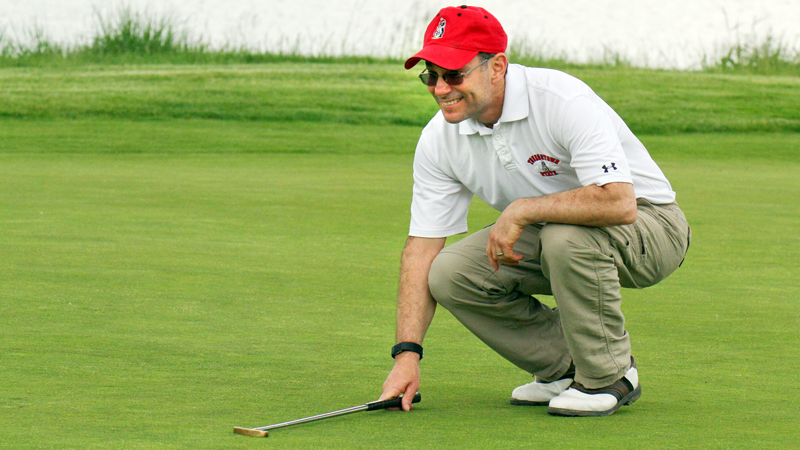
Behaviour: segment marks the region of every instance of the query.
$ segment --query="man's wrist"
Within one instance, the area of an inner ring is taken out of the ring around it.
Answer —
[[[396,358],[396,356],[402,353],[407,352],[418,353],[420,361],[423,357],[423,347],[417,343],[411,342],[401,342],[392,347],[391,354],[392,358]]]

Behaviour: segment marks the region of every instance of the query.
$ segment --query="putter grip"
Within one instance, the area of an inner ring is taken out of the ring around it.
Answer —
[[[371,411],[375,410],[391,408],[396,407],[400,407],[401,403],[402,397],[397,397],[384,400],[380,400],[367,403],[367,411]],[[417,392],[412,400],[412,403],[417,403],[421,401],[421,395]]]

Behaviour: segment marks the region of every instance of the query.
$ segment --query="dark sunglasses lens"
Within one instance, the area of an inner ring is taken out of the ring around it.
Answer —
[[[423,83],[430,87],[434,87],[438,84],[439,74],[426,72],[421,74],[419,76]],[[447,73],[442,76],[448,85],[458,85],[462,83],[464,78],[460,73]]]
[[[462,83],[464,79],[464,77],[461,73],[455,72],[457,73],[445,73],[443,76],[445,80],[446,83],[450,85],[458,85]]]

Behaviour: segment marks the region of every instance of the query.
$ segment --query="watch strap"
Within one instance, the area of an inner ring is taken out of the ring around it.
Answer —
[[[392,347],[391,355],[393,359],[399,354],[406,351],[410,351],[418,354],[421,360],[423,356],[423,348],[421,345],[411,342],[401,342]]]

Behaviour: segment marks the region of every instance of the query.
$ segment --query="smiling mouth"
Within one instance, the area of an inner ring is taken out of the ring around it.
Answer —
[[[442,100],[441,103],[442,106],[447,107],[452,106],[456,104],[462,100],[461,98],[457,98],[459,99],[447,100]]]

